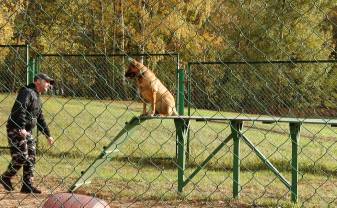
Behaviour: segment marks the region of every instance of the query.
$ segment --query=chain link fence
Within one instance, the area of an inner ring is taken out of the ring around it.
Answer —
[[[6,110],[8,104],[9,106],[11,102],[13,102],[11,95],[17,92],[17,91],[21,86],[26,84],[28,63],[28,46],[24,45],[0,45],[0,70],[1,84],[0,82],[1,102],[2,104],[0,108],[1,114],[1,119],[0,124],[2,128],[6,126],[6,120],[8,117]],[[7,149],[7,141],[3,138],[0,143],[0,149]],[[7,136],[1,131],[1,137],[6,138]]]
[[[1,77],[3,77],[3,81],[1,83],[1,87],[0,89],[2,93],[15,93],[22,85],[26,84],[27,75],[28,61],[28,45],[0,45],[1,53],[0,51],[1,73]]]
[[[38,59],[37,64],[38,69],[53,76],[57,81],[54,92],[57,95],[68,97],[68,96],[93,98],[99,100],[103,99],[124,100],[135,100],[137,97],[137,90],[131,81],[124,77],[128,63],[127,58],[132,57],[141,60],[157,74],[163,77],[162,81],[172,92],[176,92],[176,72],[174,69],[178,69],[178,55],[173,53],[168,53],[166,54],[132,54],[128,55],[124,54],[67,54],[60,55],[54,54],[41,54]]]
[[[334,93],[334,89],[329,87],[329,83],[335,82],[336,60],[314,60],[310,61],[302,60],[276,61],[262,61],[229,62],[227,61],[209,62],[192,62],[188,63],[189,82],[188,99],[190,115],[193,115],[193,109],[207,109],[220,112],[236,112],[244,114],[253,114],[289,117],[322,118],[335,118],[337,108],[335,105],[336,97]]]
[[[336,173],[337,131],[335,127],[337,111],[337,74],[335,57],[336,37],[336,2],[332,1],[235,1],[176,1],[172,0],[118,1],[18,1],[5,0],[0,5],[0,44],[28,43],[31,47],[15,45],[0,46],[0,146],[7,146],[6,122],[15,99],[18,88],[26,84],[32,77],[28,70],[47,73],[56,80],[55,86],[46,94],[42,96],[44,113],[55,141],[54,146],[49,146],[43,136],[34,133],[34,137],[39,139],[34,184],[42,190],[42,194],[20,194],[22,174],[12,178],[15,191],[7,192],[0,186],[0,207],[42,207],[50,195],[69,191],[74,183],[85,174],[90,174],[91,183],[79,186],[75,193],[95,196],[104,199],[113,207],[293,207],[295,202],[302,207],[335,207],[337,203]],[[130,57],[140,60],[153,71],[175,97],[178,110],[195,119],[189,119],[188,136],[181,138],[176,135],[179,130],[173,119],[152,118],[133,123],[133,119],[142,113],[142,104],[135,81],[124,78]],[[4,172],[11,158],[8,150],[0,150],[0,171]],[[109,152],[109,145],[118,137],[123,139]],[[185,79],[178,81],[180,68],[185,70]],[[295,131],[289,123],[301,124],[301,131]],[[184,86],[185,90],[183,98],[179,92]],[[318,119],[311,123],[302,119]],[[298,161],[294,164],[294,152]],[[98,159],[100,165],[92,165]],[[281,118],[289,118],[285,123]]]

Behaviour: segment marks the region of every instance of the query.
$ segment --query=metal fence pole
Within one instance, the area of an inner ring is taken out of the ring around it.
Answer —
[[[240,136],[239,132],[242,130],[243,122],[241,121],[232,121],[234,120],[230,121],[231,129],[233,140],[233,165],[233,197],[235,198],[239,198],[240,186]]]
[[[184,125],[185,123],[183,119],[176,119],[174,120],[176,128],[177,145],[177,149],[178,155],[177,154],[178,160],[178,193],[182,193],[184,185],[185,176],[184,176],[186,160],[185,155],[185,144],[184,129]]]
[[[184,115],[184,91],[185,93],[184,84],[185,79],[184,76],[184,71],[183,69],[179,69],[178,71],[179,85],[178,84],[179,88],[179,93],[178,95],[179,99],[179,103],[178,108],[179,106],[178,113],[180,115]]]
[[[187,80],[188,84],[187,89],[187,104],[188,116],[191,116],[191,67],[189,63],[187,65],[187,72],[188,76]],[[190,130],[188,129],[187,135],[187,139],[186,156],[186,160],[189,161],[190,155]]]
[[[27,67],[26,71],[27,69],[26,73],[27,71],[26,76],[26,84],[28,85],[30,83],[30,79],[29,77],[31,65],[30,66],[31,62],[30,64],[30,59],[29,55],[30,57],[29,50],[30,46],[28,43],[26,46],[26,67]]]
[[[292,142],[292,161],[291,172],[292,176],[291,191],[291,200],[293,203],[297,203],[298,201],[298,148],[300,136],[300,130],[301,124],[299,123],[289,123],[290,129],[290,134]]]
[[[36,59],[30,59],[29,62],[28,66],[27,79],[28,77],[27,81],[27,85],[28,84],[32,83],[35,75],[34,76],[35,63],[36,65],[35,60]]]

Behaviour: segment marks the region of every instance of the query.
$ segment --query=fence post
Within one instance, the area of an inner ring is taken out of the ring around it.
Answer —
[[[232,135],[233,141],[233,187],[233,197],[235,198],[239,198],[240,186],[240,133],[242,129],[243,123],[242,121],[231,120],[230,122]]]
[[[185,80],[184,75],[184,71],[183,69],[179,69],[179,96],[178,94],[179,98],[179,105],[178,114],[180,115],[184,115],[184,91],[185,93],[184,88],[184,82]]]
[[[175,124],[176,128],[177,151],[178,163],[178,193],[182,193],[184,185],[184,179],[185,181],[184,174],[186,161],[185,154],[185,126],[187,126],[186,120],[177,118],[178,119],[174,119]]]
[[[291,193],[291,200],[293,203],[297,203],[298,201],[298,147],[300,136],[300,128],[301,124],[299,123],[289,123],[290,129],[290,133],[292,144],[292,163],[291,170],[292,174]]]
[[[178,60],[176,60],[177,62],[176,71],[175,75],[176,73],[176,92],[177,94],[176,99],[176,103],[175,103],[178,109],[177,110],[179,109],[180,95],[180,71],[179,67],[180,69],[179,63],[180,59],[179,58],[179,53],[176,58]]]
[[[179,105],[178,114],[182,116],[184,115],[185,97],[185,73],[184,69],[179,69]],[[187,136],[186,139],[186,150],[185,152],[187,162],[189,159],[189,145],[190,147],[189,140],[189,136]],[[186,130],[189,132],[189,129]]]
[[[26,71],[26,84],[28,85],[30,82],[31,84],[29,76],[30,72],[31,65],[30,61],[30,57],[29,50],[30,46],[28,43],[26,46],[26,68],[27,66]]]
[[[41,56],[37,56],[36,60],[35,60],[34,75],[34,76],[39,73],[40,69],[40,62]]]
[[[187,79],[188,81],[187,85],[188,84],[187,88],[188,92],[186,93],[188,93],[187,98],[188,104],[187,102],[188,110],[188,116],[192,115],[191,114],[190,110],[191,111],[190,107],[191,109],[191,66],[188,62],[187,67],[187,77],[188,75]]]
[[[189,63],[187,65],[187,103],[188,116],[191,116],[191,67]],[[188,128],[187,137],[187,141],[186,156],[186,160],[189,161],[190,155],[190,131]]]
[[[27,79],[27,84],[33,83],[34,76],[35,60],[36,59],[30,59],[28,63]]]
[[[177,107],[178,115],[184,115],[184,71],[183,69],[179,69],[177,70],[178,82],[178,93],[177,98],[178,102]],[[178,136],[176,136],[176,156],[178,159],[178,144],[179,146]]]

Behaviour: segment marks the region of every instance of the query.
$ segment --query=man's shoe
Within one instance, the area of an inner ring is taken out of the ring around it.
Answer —
[[[13,191],[14,189],[11,182],[10,178],[8,177],[1,176],[0,178],[0,182],[4,188],[8,191]]]
[[[23,193],[33,193],[40,194],[41,192],[40,190],[36,188],[31,185],[29,185],[23,184],[21,189],[20,192]]]

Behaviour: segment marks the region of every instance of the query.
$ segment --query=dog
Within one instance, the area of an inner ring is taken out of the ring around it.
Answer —
[[[176,109],[175,104],[175,100],[173,96],[170,92],[155,75],[152,71],[141,63],[133,59],[129,59],[129,65],[125,74],[125,78],[136,79],[137,85],[143,104],[143,115],[154,116],[154,115],[167,116],[174,116],[178,115]],[[151,111],[147,112],[146,106],[147,102],[151,104]]]

